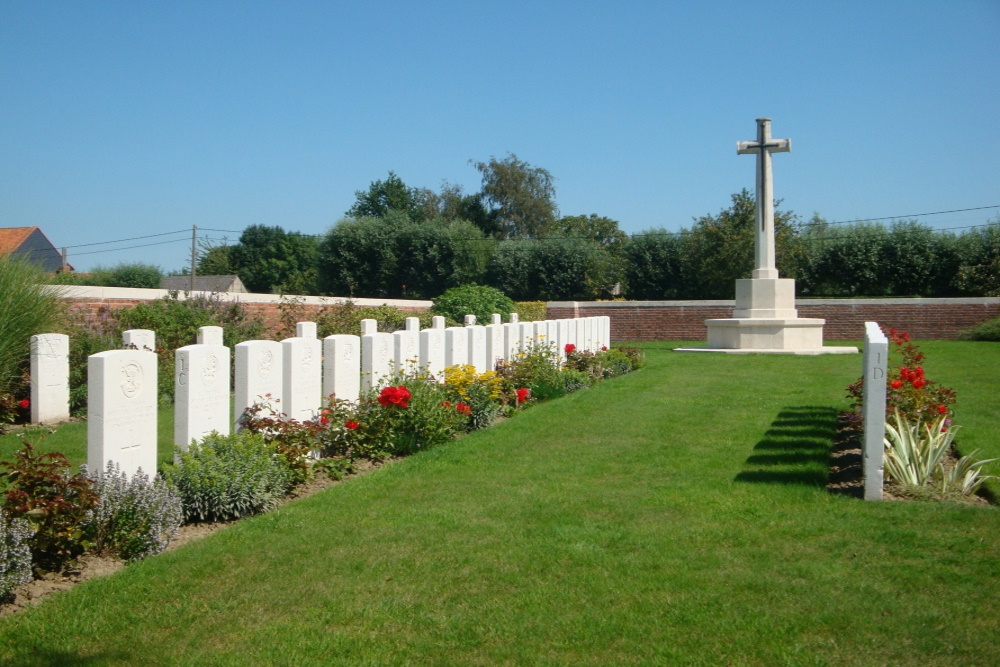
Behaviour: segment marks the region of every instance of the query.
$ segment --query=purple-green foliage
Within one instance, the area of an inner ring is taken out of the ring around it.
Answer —
[[[91,480],[100,499],[91,517],[95,549],[99,552],[115,552],[124,560],[134,561],[163,552],[176,533],[183,520],[183,510],[180,495],[159,475],[151,481],[148,475],[140,471],[130,478],[116,463],[109,462],[105,470],[97,473]]]
[[[31,580],[31,551],[27,541],[32,536],[32,531],[28,522],[22,519],[10,517],[4,511],[0,509],[0,601],[4,600],[14,588]]]

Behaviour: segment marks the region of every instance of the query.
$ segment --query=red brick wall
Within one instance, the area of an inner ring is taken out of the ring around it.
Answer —
[[[796,303],[799,317],[825,319],[824,340],[861,340],[864,335],[864,321],[874,321],[885,327],[908,331],[912,337],[919,339],[954,339],[959,331],[991,318],[1000,316],[1000,298],[940,299],[831,299],[801,300]],[[553,319],[582,316],[610,316],[613,341],[704,340],[708,337],[704,319],[732,317],[734,301],[665,301],[661,302],[548,302],[547,317]]]
[[[101,308],[115,310],[153,299],[124,298],[77,297],[63,297],[69,313],[78,314],[86,321],[93,321],[98,318]],[[276,339],[294,335],[294,332],[282,331],[279,302],[249,302],[240,300],[250,317],[259,317],[265,328],[264,337]],[[304,303],[296,305],[295,321],[313,321],[324,308],[329,308],[331,304]],[[416,314],[429,310],[428,302],[413,302],[413,305],[397,305],[399,302],[393,302],[401,311]],[[355,303],[360,306],[375,305],[374,303]]]

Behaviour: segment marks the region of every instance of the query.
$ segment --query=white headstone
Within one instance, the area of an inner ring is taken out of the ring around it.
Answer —
[[[174,444],[179,450],[187,450],[192,441],[200,441],[213,430],[223,435],[230,434],[230,348],[220,345],[196,344],[178,348],[175,352],[175,389]]]
[[[420,330],[408,330],[397,331],[392,334],[393,340],[393,347],[394,369],[407,373],[415,372],[420,366]],[[418,318],[407,318],[417,320],[419,326]]]
[[[476,316],[473,314],[467,314],[464,318],[464,322],[465,326],[471,326],[476,324]]]
[[[310,321],[304,321],[296,323],[296,337],[307,338],[317,338],[318,334],[317,323]]]
[[[141,350],[156,351],[155,338],[155,331],[144,329],[136,329],[134,330],[127,330],[122,332],[122,340],[125,347],[133,346],[137,349]]]
[[[281,341],[283,354],[283,396],[282,411],[290,418],[301,422],[314,419],[323,405],[322,386],[322,342],[313,337],[293,337]]]
[[[489,370],[492,370],[492,366],[488,359],[487,353],[486,326],[472,324],[466,326],[468,349],[468,363],[474,366],[477,373],[483,373]]]
[[[863,356],[863,365],[864,371],[862,400],[863,424],[863,480],[865,500],[881,500],[883,496],[885,419],[888,346],[887,338],[875,322],[865,322],[865,342]]]
[[[365,391],[378,387],[382,380],[392,374],[394,362],[394,339],[391,333],[375,333],[361,336],[361,389]]]
[[[440,318],[442,326],[439,328],[435,326],[420,332],[419,336],[420,356],[420,364],[430,374],[439,380],[443,382],[443,370],[445,366],[445,340],[444,317]],[[435,325],[439,319],[435,317]]]
[[[578,318],[573,321],[575,326],[571,327],[571,333],[572,341],[577,349],[581,350],[585,349],[586,343],[586,318]]]
[[[495,370],[497,359],[506,359],[506,352],[504,342],[504,326],[497,322],[485,327],[486,335],[486,358],[489,368],[486,370]]]
[[[468,350],[468,334],[465,327],[449,327],[445,329],[445,366],[448,367],[452,366],[465,365],[469,363]]]
[[[216,345],[224,345],[224,331],[222,327],[216,326],[203,326],[198,329],[197,340],[197,344]]]
[[[377,325],[377,320],[373,319],[363,319],[360,324],[361,328],[361,336],[371,335],[378,332]]]
[[[501,315],[497,313],[493,313],[491,316],[491,324],[495,325],[499,325],[502,324],[502,317]]]
[[[62,334],[40,334],[30,337],[30,363],[31,393],[30,400],[31,422],[50,424],[67,420],[69,416],[69,336]]]
[[[519,333],[518,342],[518,352],[522,353],[526,353],[535,346],[535,329],[534,322],[521,322],[517,324]]]
[[[601,347],[611,348],[612,339],[611,334],[611,318],[608,316],[600,316],[599,320],[601,324],[600,329],[601,333],[599,343]]]
[[[518,324],[519,322],[519,314],[515,312],[513,312],[509,314],[509,322],[513,324]]]
[[[109,460],[119,464],[122,471],[132,477],[139,469],[151,477],[157,472],[157,355],[152,351],[128,349],[107,351],[90,356],[88,360],[88,418],[87,431],[88,467],[92,474],[104,470]]]
[[[513,360],[519,351],[520,335],[520,324],[511,322],[502,325],[503,331],[503,358],[508,361]]]
[[[332,395],[339,399],[353,402],[357,402],[360,396],[361,378],[361,337],[353,335],[340,334],[329,336],[323,339],[323,350],[324,356],[323,369],[323,394],[328,397]]]
[[[240,343],[235,346],[235,391],[233,413],[234,428],[238,429],[240,420],[245,410],[257,403],[269,402],[271,407],[269,414],[260,416],[275,416],[283,411],[283,349],[281,343],[269,340],[253,340]]]
[[[556,321],[557,323],[557,332],[558,348],[563,356],[565,356],[565,349],[567,344],[572,343],[570,336],[571,326],[572,320],[562,319]]]
[[[407,317],[405,320],[405,330],[409,331],[420,332],[420,319],[417,317]]]
[[[437,329],[444,330],[446,327],[446,318],[443,316],[432,316],[432,328]]]

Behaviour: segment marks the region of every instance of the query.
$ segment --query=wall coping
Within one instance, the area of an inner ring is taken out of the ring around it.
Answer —
[[[91,286],[55,285],[49,287],[61,298],[112,300],[135,300],[150,301],[160,299],[169,295],[171,291],[162,289],[122,288]],[[429,309],[434,303],[429,300],[383,299],[309,296],[301,295],[284,295],[284,299],[294,299],[298,303],[304,305],[338,305],[349,301],[361,307],[386,305],[400,308],[418,308]],[[218,298],[224,301],[246,303],[264,303],[281,304],[283,296],[270,294],[197,291],[192,292],[177,291],[178,299],[183,300],[190,298]]]
[[[920,305],[1000,305],[1000,297],[940,298],[931,298],[911,297],[909,298],[873,298],[869,299],[845,298],[796,298],[796,307],[813,306],[860,306],[901,305],[911,304]],[[546,307],[554,309],[621,308],[640,308],[663,307],[735,306],[735,299],[731,300],[691,300],[657,301],[546,301]]]

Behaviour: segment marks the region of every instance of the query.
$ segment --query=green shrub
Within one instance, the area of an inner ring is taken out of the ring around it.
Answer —
[[[0,466],[6,468],[7,489],[5,493],[5,507],[10,516],[27,520],[35,532],[28,541],[34,564],[42,569],[55,571],[84,552],[88,542],[88,519],[98,500],[89,479],[81,472],[70,476],[68,460],[60,453],[36,453],[30,442],[25,441],[24,447],[16,452],[13,462],[0,462]]]
[[[26,377],[30,361],[30,337],[35,334],[48,333],[56,327],[61,311],[61,304],[58,299],[56,288],[46,285],[48,278],[39,268],[22,259],[2,256],[0,260],[0,424],[12,421],[17,415],[17,402],[28,397],[30,390]]]
[[[273,446],[260,435],[244,431],[230,436],[210,434],[199,443],[192,444],[188,451],[182,453],[177,464],[167,469],[167,478],[177,489],[181,497],[186,522],[232,520],[273,509],[291,487],[295,475]]]
[[[565,369],[561,372],[562,388],[565,393],[571,393],[591,386],[591,378],[587,373],[573,369]]]
[[[492,314],[497,313],[506,319],[515,308],[514,303],[501,292],[495,288],[477,285],[465,285],[451,288],[434,300],[432,310],[433,314],[442,315],[458,322],[463,322],[466,314],[476,315],[477,324],[490,324]]]
[[[15,588],[31,580],[32,576],[31,565],[31,552],[28,541],[33,533],[27,521],[9,516],[0,508],[0,603],[4,602]]]
[[[152,481],[141,470],[130,478],[115,463],[109,462],[106,470],[98,472],[92,479],[99,501],[91,519],[95,551],[117,553],[123,560],[134,561],[162,552],[176,534],[183,519],[183,510],[180,495],[169,486],[163,478],[157,477]]]
[[[156,289],[160,287],[160,283],[163,273],[159,267],[141,263],[122,263],[110,268],[96,267],[91,272],[91,284],[111,287]]]
[[[566,393],[560,373],[560,357],[550,345],[535,344],[517,353],[513,359],[497,363],[497,373],[510,388],[526,388],[530,390],[530,394],[533,399],[544,400],[560,396]]]
[[[982,341],[990,341],[995,342],[1000,341],[1000,316],[982,322],[970,329],[960,332],[959,337],[960,340]]]
[[[546,301],[519,301],[515,303],[515,309],[513,312],[517,312],[519,321],[527,322],[528,321],[543,321],[547,319]]]

